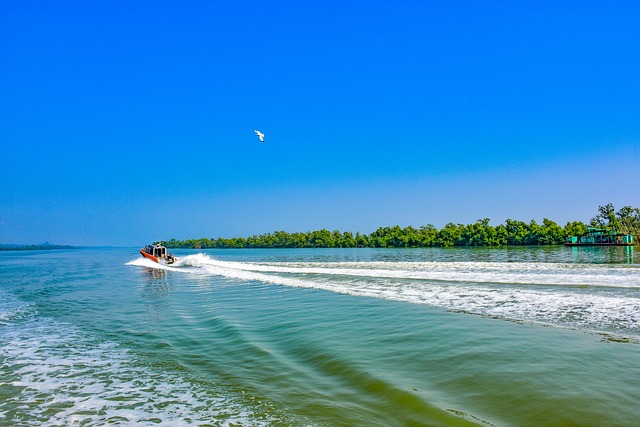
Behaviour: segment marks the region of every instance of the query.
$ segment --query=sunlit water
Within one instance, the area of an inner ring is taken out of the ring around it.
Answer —
[[[136,249],[88,249],[0,253],[0,426],[68,425],[354,426],[562,426],[636,426],[640,416],[640,268],[634,248],[553,248],[377,250],[365,249],[174,251],[180,262],[164,268],[141,257]]]

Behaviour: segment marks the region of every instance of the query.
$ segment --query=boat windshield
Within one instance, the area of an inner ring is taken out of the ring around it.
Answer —
[[[153,255],[159,258],[164,258],[166,255],[166,248],[162,246],[157,246],[153,248]]]

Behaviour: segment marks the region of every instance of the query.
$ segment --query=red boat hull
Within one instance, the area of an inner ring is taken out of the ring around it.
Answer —
[[[144,249],[141,249],[140,251],[141,255],[142,255],[147,258],[157,263],[159,263],[159,259],[156,257],[144,251]]]

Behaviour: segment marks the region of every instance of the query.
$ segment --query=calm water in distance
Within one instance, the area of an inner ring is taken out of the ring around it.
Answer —
[[[175,267],[162,267],[142,258],[136,248],[90,248],[71,250],[0,252],[0,426],[96,426],[109,425],[198,426],[636,426],[640,419],[640,256],[634,248],[526,247],[522,248],[243,250],[175,250],[180,262]]]

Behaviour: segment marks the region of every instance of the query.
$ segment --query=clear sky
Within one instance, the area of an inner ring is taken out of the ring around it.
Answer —
[[[281,1],[24,1],[2,1],[0,12],[0,243],[50,243],[80,245],[141,245],[159,239],[246,236],[276,231],[334,230],[369,233],[381,226],[468,223],[488,217],[495,226],[508,218],[522,220],[589,221],[603,204],[640,206],[640,3],[635,1]],[[253,132],[256,128],[266,135],[263,145]]]

